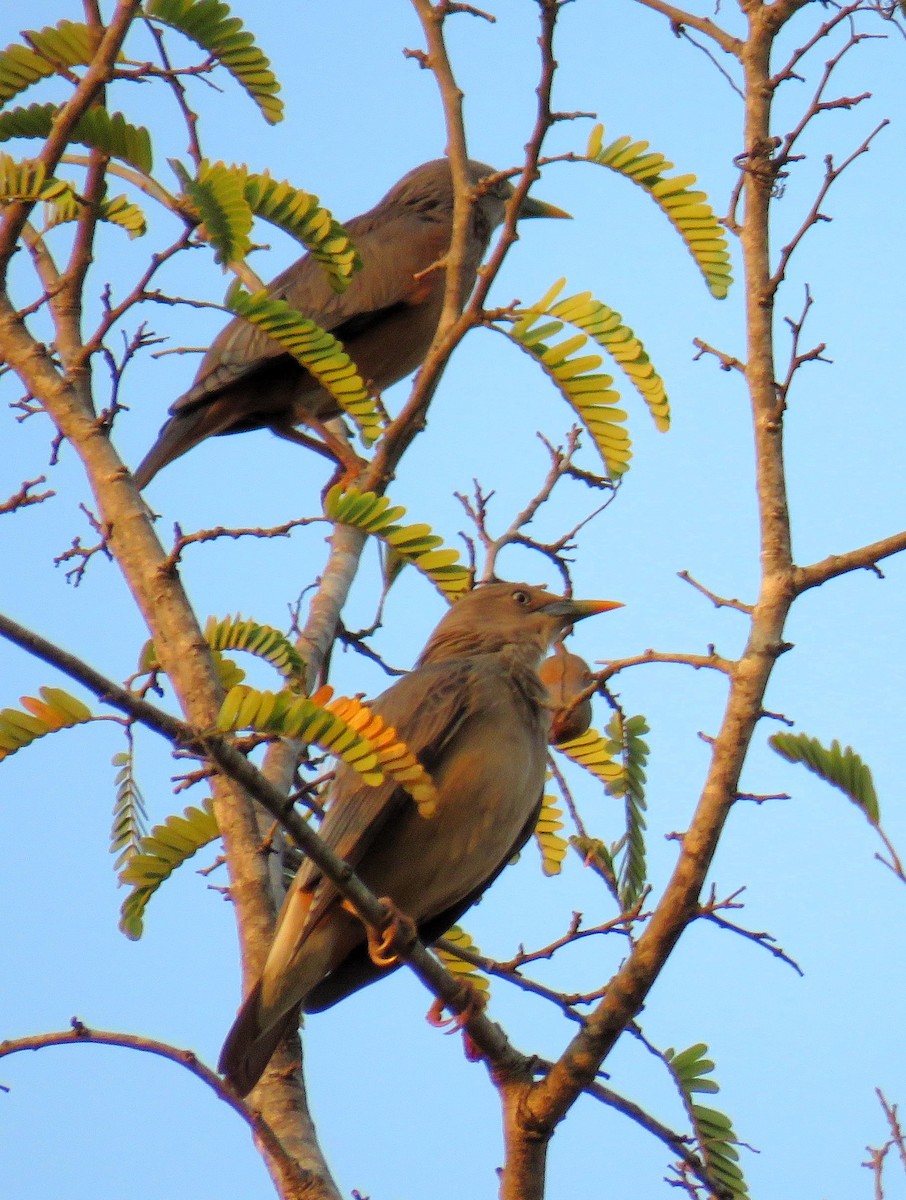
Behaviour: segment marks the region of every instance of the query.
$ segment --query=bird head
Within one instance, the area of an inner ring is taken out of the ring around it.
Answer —
[[[396,184],[378,206],[378,210],[388,208],[394,211],[400,208],[409,209],[429,218],[448,220],[452,219],[454,190],[449,158],[442,158],[425,163],[413,169]],[[513,194],[513,184],[507,179],[497,179],[479,190],[475,203],[476,213],[481,225],[486,227],[487,236],[503,222],[506,203]],[[518,213],[519,219],[536,217],[569,218],[570,214],[551,204],[527,195],[520,206]],[[488,178],[498,174],[492,166],[470,159],[467,164],[470,184],[475,188]]]
[[[585,617],[621,607],[621,602],[606,600],[578,600],[553,594],[544,588],[522,583],[495,582],[481,585],[462,596],[445,616],[433,633],[419,661],[419,666],[444,659],[500,651],[507,647],[523,647],[540,661],[551,645],[562,637],[566,629]]]

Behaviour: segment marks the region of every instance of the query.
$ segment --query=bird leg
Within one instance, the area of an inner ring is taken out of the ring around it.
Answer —
[[[401,910],[397,906],[391,898],[384,896],[380,900],[385,910],[385,923],[379,931],[366,923],[366,930],[369,955],[374,965],[385,968],[398,966],[402,960],[398,951],[408,949],[417,941],[418,933],[415,921]],[[356,915],[354,908],[344,901],[342,905],[346,910]]]
[[[452,1034],[463,1028],[472,1017],[483,1011],[488,1002],[487,994],[467,980],[463,979],[460,982],[460,994],[463,999],[463,1007],[461,1011],[448,1017],[443,1016],[445,1002],[439,998],[434,1001],[426,1015],[427,1022],[436,1028],[451,1027],[445,1031]]]
[[[301,445],[338,464],[339,470],[332,478],[329,486],[341,481],[347,484],[358,475],[368,463],[339,438],[334,435],[320,422],[312,418],[308,422],[323,440],[311,436],[291,425],[272,425],[271,428],[275,435],[293,443]]]

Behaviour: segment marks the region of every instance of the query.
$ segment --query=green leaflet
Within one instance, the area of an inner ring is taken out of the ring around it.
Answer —
[[[335,220],[330,212],[319,204],[318,197],[294,187],[285,181],[276,181],[266,172],[261,174],[248,173],[245,182],[245,197],[254,214],[280,228],[300,242],[325,267],[330,284],[337,293],[345,290],[355,271],[361,267],[361,261],[356,250],[342,226]]]
[[[649,150],[649,143],[644,141],[634,142],[626,135],[604,147],[604,126],[599,124],[592,130],[586,150],[585,160],[611,169],[644,189],[676,228],[699,268],[712,295],[719,299],[726,297],[732,280],[726,234],[711,208],[705,192],[690,190],[697,181],[694,175],[671,176],[667,173],[675,168],[663,155]]]
[[[596,776],[608,788],[621,778],[621,768],[619,763],[614,760],[611,741],[605,739],[592,728],[574,739],[557,745],[556,750]]]
[[[645,769],[649,748],[642,735],[649,731],[644,717],[639,715],[627,718],[618,709],[606,728],[609,739],[607,746],[613,756],[622,759],[621,771],[617,778],[605,784],[610,794],[625,799],[626,829],[624,853],[619,876],[619,897],[624,909],[631,908],[641,895],[647,880],[646,849],[644,836],[646,828],[645,813],[647,807],[644,787],[646,780]]]
[[[442,539],[426,524],[399,525],[399,520],[407,512],[403,506],[392,505],[388,497],[352,488],[344,491],[340,485],[334,485],[324,498],[324,514],[332,520],[355,527],[381,538],[396,557],[412,564],[429,578],[448,599],[453,600],[469,588],[471,580],[468,570],[460,561],[458,551],[442,547]]]
[[[545,875],[552,876],[560,873],[563,861],[567,855],[568,844],[559,832],[564,826],[562,810],[558,807],[555,797],[546,794],[543,798],[541,810],[534,831],[534,837],[541,855],[542,869]]]
[[[879,805],[871,771],[858,754],[848,747],[843,748],[835,738],[829,749],[807,734],[779,733],[768,738],[769,745],[781,756],[791,762],[798,762],[828,783],[842,791],[864,814],[871,824],[877,828],[880,821]]]
[[[129,201],[125,195],[119,195],[101,203],[96,210],[99,219],[124,229],[131,239],[146,234],[147,227],[144,213],[138,206]],[[68,193],[55,200],[45,203],[45,231],[65,223],[77,221],[83,209],[83,204],[74,194]]]
[[[145,174],[150,174],[153,160],[150,136],[146,128],[129,124],[120,112],[109,113],[102,107],[98,106],[87,111],[72,130],[71,141],[127,162]],[[0,142],[12,138],[45,138],[49,136],[55,120],[62,109],[58,104],[31,104],[26,108],[16,108],[0,114]]]
[[[325,685],[308,698],[288,690],[278,693],[267,692],[240,685],[231,689],[225,698],[218,720],[218,729],[232,731],[246,728],[312,743],[341,759],[357,770],[366,784],[377,785],[383,783],[387,774],[408,791],[422,816],[428,818],[435,814],[437,795],[431,778],[393,728],[356,698],[340,697],[332,699],[333,689]]]
[[[241,650],[255,655],[270,663],[287,681],[299,684],[303,682],[305,674],[305,663],[287,637],[274,627],[263,625],[238,615],[219,620],[211,616],[205,626],[204,637],[213,650]]]
[[[277,94],[281,86],[270,68],[270,61],[256,45],[252,34],[246,30],[238,17],[231,16],[229,6],[219,0],[146,0],[144,11],[146,16],[178,30],[216,59],[229,71],[254,101],[268,123],[274,124],[283,119],[283,103]]]
[[[175,161],[173,165],[182,180],[185,194],[201,224],[203,234],[214,248],[215,261],[222,264],[244,260],[251,247],[250,234],[253,222],[253,214],[245,198],[243,173],[219,163],[212,164],[204,162],[200,165],[197,177],[192,179]]]
[[[40,690],[40,699],[33,697],[21,697],[22,709],[6,708],[0,711],[0,761],[47,734],[94,720],[93,715],[85,704],[60,688],[43,686]]]
[[[450,950],[445,946],[435,946],[434,950],[445,967],[455,976],[469,983],[486,997],[490,995],[490,979],[476,967],[457,956],[454,948],[459,947],[468,952],[475,954],[481,953],[469,934],[458,925],[455,925],[443,935],[443,941],[450,944]]]
[[[110,839],[110,853],[117,855],[114,865],[115,871],[120,871],[140,850],[141,842],[147,833],[147,814],[141,793],[134,775],[134,751],[130,735],[127,751],[116,753],[112,759],[113,765],[118,768],[115,780],[116,790]]]
[[[691,1122],[709,1178],[732,1200],[747,1200],[749,1192],[738,1162],[737,1140],[730,1119],[719,1111],[696,1103],[694,1096],[701,1093],[716,1094],[719,1090],[718,1083],[707,1077],[714,1071],[714,1062],[706,1056],[709,1050],[705,1043],[698,1043],[677,1054],[668,1049],[662,1057],[676,1084]]]
[[[364,442],[369,445],[379,438],[384,419],[356,368],[338,340],[282,300],[272,300],[264,290],[251,295],[239,289],[228,298],[232,311],[263,330],[299,361],[333,397],[339,406],[355,423]]]
[[[614,406],[620,399],[610,375],[597,373],[603,361],[598,354],[580,354],[590,338],[610,355],[645,402],[658,429],[664,431],[670,427],[670,408],[663,381],[652,365],[642,343],[617,313],[587,292],[557,300],[567,281],[561,277],[538,302],[516,313],[516,320],[509,329],[495,325],[536,360],[548,374],[590,432],[610,474],[617,477],[627,469],[631,453],[628,435],[622,426],[627,414]],[[551,340],[561,333],[566,323],[583,331],[554,344]],[[554,319],[539,324],[545,317]]]
[[[0,106],[34,83],[58,73],[58,68],[89,64],[93,58],[103,32],[84,24],[64,20],[53,26],[46,27],[39,31],[26,31],[23,36],[32,44],[13,43],[0,53]]]
[[[185,809],[183,815],[172,815],[142,838],[120,873],[120,883],[131,888],[121,907],[120,929],[131,941],[140,938],[143,931],[144,911],[149,901],[161,884],[180,866],[198,851],[220,836],[209,798],[200,809],[193,806]]]
[[[18,161],[0,151],[0,203],[18,200],[52,200],[73,195],[73,190],[70,184],[52,177],[48,179],[43,164],[37,160],[26,160]]]

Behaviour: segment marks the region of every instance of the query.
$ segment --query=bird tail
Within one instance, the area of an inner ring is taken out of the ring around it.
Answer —
[[[262,1026],[261,985],[260,980],[244,1001],[224,1043],[217,1068],[228,1080],[239,1095],[244,1096],[256,1085],[281,1041],[298,1026],[300,1013],[298,1004],[274,1023],[266,1026]]]
[[[199,419],[192,420],[192,416],[171,417],[163,426],[156,441],[134,472],[134,481],[139,490],[143,490],[160,470],[189,450],[206,436],[204,432],[200,432],[198,436],[192,436],[196,432],[194,427],[200,423]]]

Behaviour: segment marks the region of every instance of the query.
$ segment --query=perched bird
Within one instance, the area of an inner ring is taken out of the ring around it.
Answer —
[[[551,714],[537,668],[552,642],[577,620],[621,606],[615,601],[574,601],[525,584],[493,583],[480,586],[457,601],[435,630],[414,668],[369,705],[398,731],[431,775],[439,796],[435,816],[422,817],[406,791],[392,781],[369,787],[349,765],[338,765],[320,835],[378,896],[386,897],[415,923],[425,942],[435,941],[477,900],[532,833],[540,808]],[[311,861],[305,861],[289,888],[263,974],[244,1001],[222,1051],[219,1067],[241,1095],[253,1088],[283,1036],[297,1024],[300,1011],[321,1011],[389,970],[369,957],[365,928]]]
[[[589,697],[574,705],[574,699],[591,684],[593,676],[585,660],[567,650],[562,641],[554,647],[554,653],[543,662],[539,669],[539,675],[547,690],[548,702],[552,710],[551,727],[548,740],[556,746],[578,737],[589,729],[592,718],[592,703]]]
[[[451,242],[454,192],[449,161],[443,158],[423,164],[405,175],[373,209],[345,224],[363,264],[342,295],[332,290],[322,266],[308,254],[274,278],[268,289],[269,297],[283,300],[339,339],[365,379],[380,392],[420,367],[436,331],[442,308],[446,277],[442,262]],[[324,430],[323,423],[341,413],[335,399],[276,341],[250,323],[237,317],[220,332],[203,359],[192,387],[175,402],[157,440],[133,475],[141,489],[165,466],[208,437],[268,427],[279,436],[325,452],[325,447],[295,427],[302,424],[322,435],[331,456],[349,459],[352,453]],[[464,303],[472,290],[492,233],[503,220],[505,205],[513,190],[509,181],[496,181],[473,203],[459,299]],[[563,210],[530,197],[520,206],[518,217],[568,217]],[[473,186],[495,172],[490,166],[470,160],[468,173]]]

